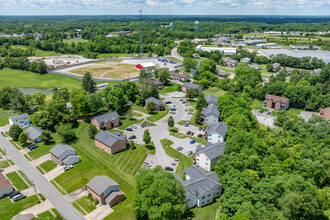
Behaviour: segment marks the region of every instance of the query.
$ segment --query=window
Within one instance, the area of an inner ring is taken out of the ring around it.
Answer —
[[[208,163],[206,163],[204,164],[208,165]]]
[[[205,159],[208,161],[208,158]]]
[[[210,203],[210,200],[207,200],[207,203]]]
[[[208,194],[207,197],[210,197],[211,195],[212,194]]]
[[[204,205],[206,203],[204,202],[203,201],[201,205]]]
[[[205,199],[205,196],[203,196],[202,199]]]

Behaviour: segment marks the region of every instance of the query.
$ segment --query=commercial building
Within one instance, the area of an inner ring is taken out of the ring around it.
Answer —
[[[155,68],[155,64],[151,62],[147,63],[143,63],[136,65],[136,68],[141,69],[146,69],[150,68],[154,69]]]
[[[203,51],[208,52],[215,51],[219,51],[222,53],[220,54],[227,55],[232,55],[237,53],[235,52],[237,52],[235,47],[203,47],[202,45],[198,45],[195,49],[197,51]]]
[[[246,40],[246,42],[245,40],[246,44],[258,44],[267,42],[267,39],[254,39],[250,40]]]
[[[258,44],[254,47],[261,48],[277,48],[278,46],[278,44],[274,43],[261,43],[263,44]]]
[[[268,109],[283,110],[283,109],[285,110],[289,108],[289,99],[287,98],[274,95],[268,94],[265,99],[264,103],[264,107]]]
[[[15,124],[21,127],[24,127],[30,124],[30,122],[29,115],[26,113],[18,115],[15,116],[12,116],[8,118],[10,126],[13,126],[11,125]]]
[[[320,50],[321,48],[320,46],[314,45],[290,45],[291,50],[292,49],[303,50],[315,49],[313,50]]]

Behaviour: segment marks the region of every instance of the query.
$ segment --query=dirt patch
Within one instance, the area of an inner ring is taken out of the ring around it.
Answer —
[[[92,76],[97,77],[104,78],[108,78],[125,79],[129,77],[138,76],[140,72],[141,71],[137,69],[135,65],[126,64],[120,63],[104,63],[98,64],[100,63],[93,65],[80,68],[77,68],[70,71],[72,73],[83,75],[87,72],[90,72]]]

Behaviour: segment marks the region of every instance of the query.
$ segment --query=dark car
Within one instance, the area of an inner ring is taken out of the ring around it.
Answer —
[[[203,135],[202,134],[198,134],[197,137],[197,138],[201,138]]]
[[[131,128],[127,128],[124,130],[129,131],[133,131],[133,129]]]
[[[193,136],[194,134],[194,132],[192,132],[191,131],[190,136]]]
[[[172,104],[172,102],[170,101],[166,101],[165,104]]]
[[[186,134],[186,135],[190,135],[191,133],[191,131],[187,131]]]
[[[28,148],[30,151],[35,149],[39,147],[37,145],[33,145]]]
[[[203,130],[204,132],[206,129],[206,127],[204,127]]]
[[[171,167],[167,167],[169,166],[165,167],[165,170],[172,171],[173,171],[173,168]]]
[[[8,196],[10,198],[12,198],[17,195],[20,194],[20,191],[15,191],[11,192]]]
[[[136,139],[136,136],[134,135],[130,136],[129,135],[128,139]]]
[[[200,126],[198,130],[200,131],[204,128],[201,127]]]

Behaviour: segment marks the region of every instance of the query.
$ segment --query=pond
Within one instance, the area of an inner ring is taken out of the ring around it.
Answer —
[[[47,94],[51,94],[51,89],[45,88],[19,88],[20,91],[24,93],[23,94],[33,95],[34,93],[41,92],[47,95]]]

